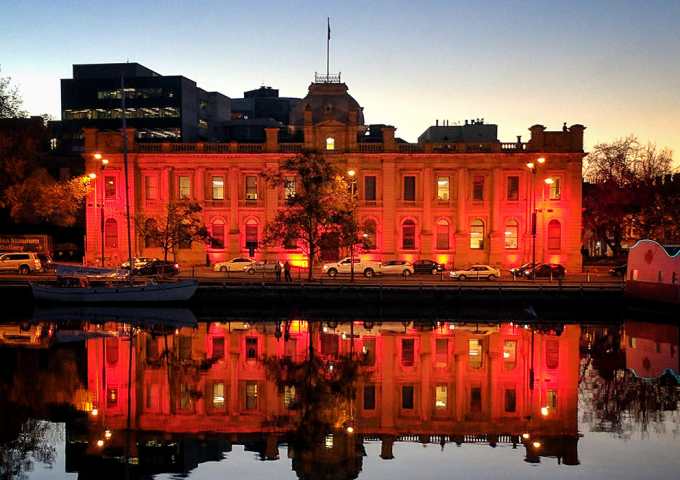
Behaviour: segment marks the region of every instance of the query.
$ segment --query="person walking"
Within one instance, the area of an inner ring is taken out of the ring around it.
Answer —
[[[281,282],[281,273],[282,269],[281,262],[278,260],[277,259],[274,269],[276,276],[276,282]]]
[[[290,261],[286,261],[284,265],[285,281],[288,282],[292,282],[291,273],[290,275],[291,266],[289,262]]]

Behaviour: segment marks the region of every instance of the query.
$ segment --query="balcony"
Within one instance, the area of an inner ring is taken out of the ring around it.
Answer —
[[[263,200],[255,200],[249,199],[251,200],[239,200],[239,207],[242,208],[255,208],[260,207],[260,208],[264,207],[264,203]]]

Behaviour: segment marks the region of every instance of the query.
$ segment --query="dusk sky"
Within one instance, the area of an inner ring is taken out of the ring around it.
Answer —
[[[411,142],[438,119],[452,123],[478,118],[498,125],[500,141],[529,140],[529,127],[539,123],[554,131],[576,123],[586,125],[586,147],[634,134],[642,141],[673,149],[676,162],[680,159],[680,0],[467,1],[443,0],[358,2],[353,0],[279,1],[146,1],[18,0],[4,3],[0,20],[0,77],[10,77],[21,93],[26,111],[33,115],[48,113],[60,119],[60,78],[72,78],[72,64],[137,62],[163,75],[182,75],[197,82],[199,87],[235,98],[264,84],[280,90],[280,96],[304,97],[315,72],[326,73],[327,16],[331,21],[330,73],[341,73],[351,95],[363,106],[366,123],[394,124],[398,136]]]

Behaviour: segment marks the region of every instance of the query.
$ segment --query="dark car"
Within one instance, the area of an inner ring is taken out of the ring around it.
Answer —
[[[517,267],[511,268],[509,271],[510,274],[515,277],[519,277],[523,276],[524,272],[528,269],[532,268],[538,262],[529,262]]]
[[[548,277],[556,279],[563,279],[566,274],[566,269],[561,264],[549,263],[540,263],[534,268],[529,268],[525,270],[523,275],[527,278],[540,277]]]
[[[49,254],[42,253],[38,253],[37,256],[41,263],[41,269],[43,272],[47,272],[51,267],[53,262],[53,260]]]
[[[180,271],[180,267],[179,263],[169,261],[153,260],[134,269],[134,275],[177,275]]]
[[[608,271],[608,274],[614,276],[623,276],[625,277],[627,273],[627,264],[624,264],[613,268]]]
[[[418,260],[411,263],[414,269],[414,273],[419,274],[430,274],[434,275],[441,272],[445,271],[445,265],[436,262],[432,260],[428,260]]]

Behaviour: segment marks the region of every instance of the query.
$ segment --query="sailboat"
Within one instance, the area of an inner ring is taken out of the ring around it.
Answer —
[[[130,284],[109,282],[90,283],[87,278],[77,278],[77,282],[69,281],[73,279],[61,278],[56,285],[43,285],[31,284],[32,293],[38,301],[53,302],[82,303],[110,303],[186,301],[192,297],[198,286],[198,282],[194,280],[183,280],[166,283],[149,282],[143,285],[135,285],[131,268],[128,277]],[[125,198],[129,264],[133,266],[131,237],[127,145],[127,139],[124,76],[121,77],[122,122],[124,168],[125,172]]]

